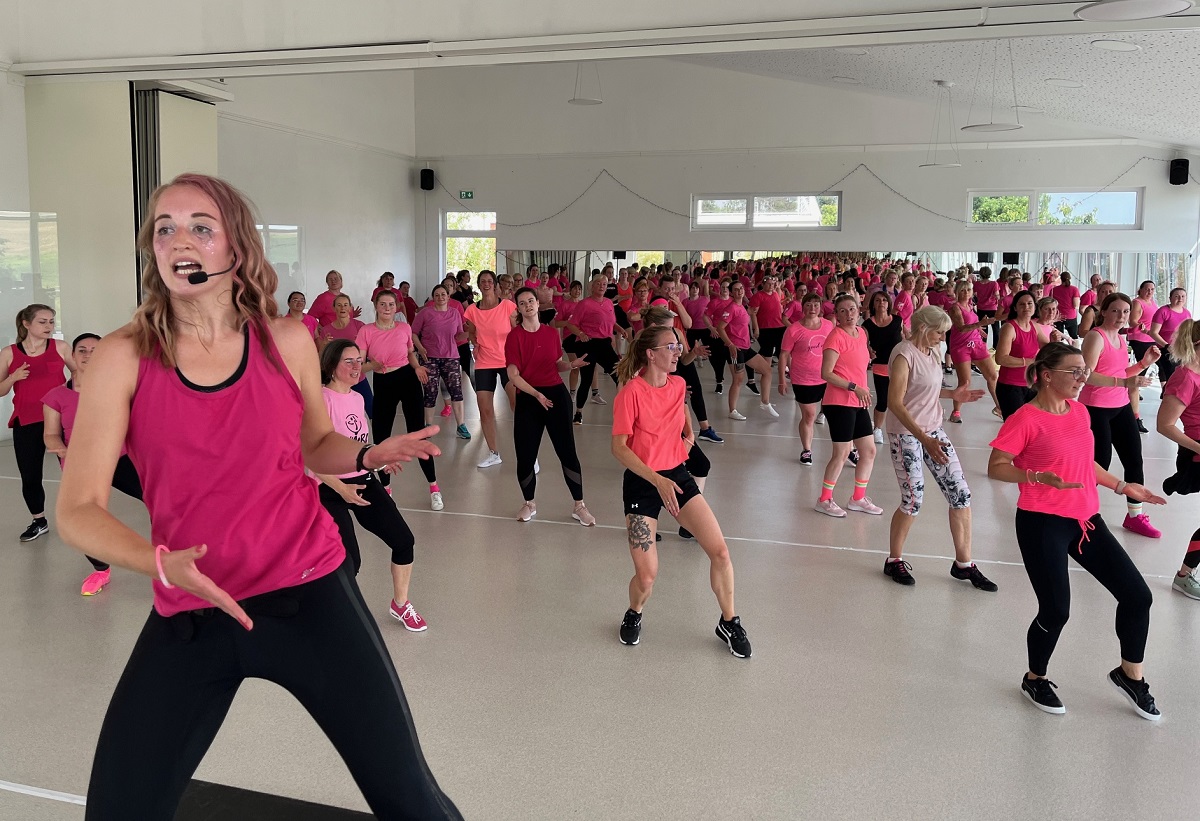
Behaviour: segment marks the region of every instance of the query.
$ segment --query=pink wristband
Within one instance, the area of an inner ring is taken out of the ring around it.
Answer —
[[[168,581],[163,570],[161,559],[164,552],[169,553],[170,551],[168,547],[164,545],[159,545],[155,548],[156,560],[156,566],[158,573],[160,583],[167,589],[173,589],[175,586]]]

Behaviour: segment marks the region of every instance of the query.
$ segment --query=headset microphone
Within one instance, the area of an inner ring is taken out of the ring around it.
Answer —
[[[229,267],[222,271],[211,273],[211,274],[202,270],[188,275],[187,279],[190,284],[197,285],[204,284],[211,277],[225,274],[231,271],[239,262],[235,253],[233,262]]]

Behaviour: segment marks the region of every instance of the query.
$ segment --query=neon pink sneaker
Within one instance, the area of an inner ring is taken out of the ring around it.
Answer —
[[[81,588],[81,596],[92,596],[97,594],[105,588],[110,580],[110,570],[107,569],[102,571],[95,571],[88,576],[84,581]]]
[[[1123,528],[1139,535],[1156,539],[1161,537],[1161,531],[1152,526],[1147,515],[1143,513],[1136,516],[1128,514],[1123,523]]]
[[[402,623],[406,629],[412,632],[422,632],[426,630],[428,626],[426,622],[415,610],[410,601],[406,601],[402,606],[397,604],[393,598],[390,607],[390,612],[391,616]]]
[[[450,404],[445,404],[440,414],[443,417],[448,417],[452,415],[452,409]]]

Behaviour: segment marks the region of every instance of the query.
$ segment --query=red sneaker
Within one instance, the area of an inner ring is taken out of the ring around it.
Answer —
[[[84,581],[81,588],[81,596],[92,596],[97,594],[103,590],[108,584],[110,580],[110,570],[106,570],[100,571],[95,571],[88,576]]]
[[[390,612],[391,616],[402,623],[406,629],[412,632],[422,632],[426,630],[428,626],[426,622],[415,610],[410,601],[403,602],[403,605],[398,605],[393,598],[390,607]]]
[[[452,415],[452,409],[450,404],[445,404],[440,414],[443,417],[448,417]]]

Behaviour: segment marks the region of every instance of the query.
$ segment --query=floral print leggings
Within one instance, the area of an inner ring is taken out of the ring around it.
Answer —
[[[889,438],[891,459],[901,492],[900,511],[915,517],[923,504],[924,492],[924,466],[928,466],[936,482],[952,508],[958,509],[970,507],[971,494],[954,447],[941,427],[928,434],[942,443],[949,460],[948,464],[940,464],[934,461],[913,434],[891,434]]]

